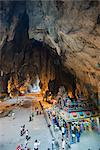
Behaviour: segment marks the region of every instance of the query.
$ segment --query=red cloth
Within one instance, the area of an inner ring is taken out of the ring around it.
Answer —
[[[77,116],[77,113],[75,112],[72,113],[73,116]]]

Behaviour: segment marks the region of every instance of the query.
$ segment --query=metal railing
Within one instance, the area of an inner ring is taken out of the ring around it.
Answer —
[[[56,141],[56,137],[54,129],[52,124],[49,118],[48,114],[44,109],[40,101],[39,102],[43,112],[44,116],[45,119],[50,132],[53,140],[54,140],[54,145],[52,142],[52,150],[59,150],[59,144],[57,140]]]

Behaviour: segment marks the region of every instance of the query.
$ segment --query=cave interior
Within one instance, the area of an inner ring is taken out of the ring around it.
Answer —
[[[100,101],[100,62],[99,64],[100,56],[100,3],[98,0],[92,1],[87,1],[83,0],[79,2],[80,1],[45,1],[41,0],[37,1],[28,1],[0,1],[0,20],[1,24],[0,33],[0,70],[1,74],[0,79],[0,93],[1,97],[7,94],[7,96],[10,92],[12,96],[27,90],[29,93],[31,88],[35,84],[37,84],[36,81],[39,80],[39,86],[42,92],[49,90],[55,95],[57,93],[60,86],[64,86],[67,92],[69,93],[71,92],[73,97],[82,96],[87,99],[98,105]]]

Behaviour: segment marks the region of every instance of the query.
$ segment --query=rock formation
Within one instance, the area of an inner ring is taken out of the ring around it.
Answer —
[[[76,83],[77,91],[94,100],[98,103],[100,100],[100,0],[84,0],[78,1],[70,0],[72,1],[66,0],[45,1],[43,0],[34,1],[28,0],[30,1],[0,1],[0,42],[1,40],[0,47],[1,47],[0,54],[0,62],[1,70],[6,73],[13,72],[11,68],[16,68],[15,70],[24,64],[33,54],[32,40],[33,38],[37,40],[45,42],[45,44],[49,45],[52,49],[53,53],[58,57],[58,54],[61,59],[61,63],[69,70],[71,74],[73,74],[76,79]],[[33,55],[34,59],[30,60],[26,66],[26,67],[32,64],[32,61],[40,61]],[[49,54],[45,54],[45,57],[40,56],[48,59]],[[44,59],[44,65],[46,65],[44,68],[48,69]],[[43,70],[42,71],[43,73],[47,73]],[[43,77],[47,75],[42,74]],[[50,61],[49,59],[48,63],[49,65]],[[52,57],[53,59],[56,57]],[[41,55],[42,49],[40,54]]]

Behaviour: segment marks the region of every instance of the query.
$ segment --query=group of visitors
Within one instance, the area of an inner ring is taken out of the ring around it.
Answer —
[[[26,128],[24,124],[22,127],[21,125],[20,132],[20,136],[24,136],[25,134],[25,140],[24,144],[19,144],[16,149],[17,150],[30,150],[30,148],[28,146],[28,142],[31,138],[29,135],[29,130],[27,129]],[[33,144],[33,150],[38,150],[40,143],[41,142],[36,139]]]
[[[35,115],[39,115],[40,114],[41,116],[42,112],[41,109],[40,111],[38,107],[36,107],[34,112],[34,110],[32,110],[32,112],[29,116],[29,122],[33,120],[35,113],[37,114]]]
[[[48,116],[51,121],[51,122],[53,126],[54,131],[56,132],[57,131],[61,131],[61,136],[59,137],[61,140],[59,142],[60,145],[58,146],[60,146],[62,150],[69,149],[71,147],[70,144],[68,137],[67,138],[68,134],[67,136],[66,123],[64,122],[59,122],[61,121],[59,117],[60,116],[55,115],[57,114],[55,113],[54,112],[49,110],[48,108],[47,110]],[[53,142],[54,144],[54,141]],[[53,144],[52,145],[53,147]]]
[[[28,128],[27,130],[24,124],[22,127],[21,125],[20,132],[20,136],[24,136],[25,134],[25,143],[23,144],[19,144],[16,149],[17,150],[31,150],[30,148],[28,146],[28,142],[31,138],[29,135],[29,133]],[[38,150],[39,150],[40,141],[39,141],[36,139],[33,144],[33,149],[32,150]],[[54,142],[55,142],[53,138],[52,143],[52,150],[54,150]],[[50,148],[46,149],[49,150],[50,150]]]
[[[29,136],[29,131],[30,130],[26,129],[25,123],[24,125],[20,127],[20,136],[24,136],[25,134],[25,140],[24,144],[19,144],[16,149],[17,150],[30,150],[29,146],[28,148],[28,143],[31,138],[30,134]],[[41,114],[41,112],[38,108],[37,106],[34,110],[32,110],[30,115],[29,116],[29,122],[33,120],[35,113],[37,115]],[[39,149],[40,141],[39,141],[36,139],[33,144],[33,149],[31,150],[38,150]]]
[[[21,138],[23,135],[25,138],[24,144],[19,144],[16,149],[16,150],[39,150],[40,141],[36,139],[33,143],[33,147],[34,148],[30,149],[28,145],[29,145],[29,142],[31,138],[29,131],[26,127],[25,123],[24,125],[20,127],[20,134]],[[43,109],[43,105],[42,107],[42,111],[37,107],[36,107],[32,110],[30,115],[29,116],[29,122],[33,120],[34,116],[34,115],[38,115],[37,116],[42,114]],[[49,148],[47,148],[47,150],[52,150]]]
[[[57,126],[62,132],[62,134],[63,136],[66,132],[66,124],[63,120],[62,122],[60,116],[56,115],[56,112],[54,112],[51,110],[47,109],[47,111],[49,118],[51,121],[54,128],[54,130]]]
[[[69,145],[77,142],[80,142],[80,138],[82,133],[84,132],[82,131],[87,131],[91,130],[94,126],[94,121],[92,117],[89,122],[89,120],[84,120],[72,122],[70,125],[70,131],[68,131],[69,129],[67,123],[63,121],[65,120],[61,119],[61,117],[57,115],[56,111],[54,108],[53,110],[47,109],[48,116],[51,121],[54,128],[54,130],[58,128],[58,130],[61,130],[62,136],[62,146],[63,148],[65,144],[66,147],[66,138],[69,137],[68,132],[70,132],[70,139],[67,141],[69,141]]]
[[[78,143],[79,142],[80,142],[81,128],[79,124],[75,124],[75,123],[71,125],[71,133],[72,139],[72,143],[76,143],[76,138]]]
[[[42,111],[41,113],[41,109],[40,111],[38,107],[35,108],[36,115],[40,115],[39,114],[41,115]]]
[[[31,137],[29,136],[29,132],[27,128],[26,130],[25,123],[22,127],[21,125],[20,132],[20,136],[24,136],[25,134],[25,140],[24,149],[27,150],[28,150],[28,141],[29,141]]]
[[[72,122],[71,126],[71,130],[70,130],[72,138],[72,143],[76,143],[77,142],[75,141],[80,142],[80,140],[81,134],[82,134],[84,130],[90,130],[91,126],[90,122],[89,122],[85,120],[84,122],[84,120],[82,121],[76,122]]]

